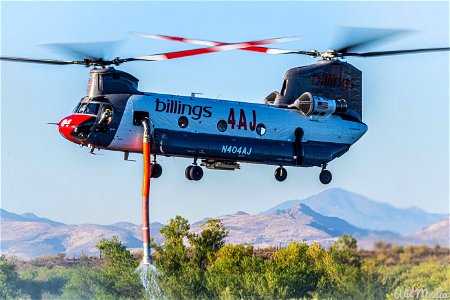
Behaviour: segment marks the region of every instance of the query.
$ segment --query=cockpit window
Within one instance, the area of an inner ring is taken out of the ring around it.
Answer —
[[[78,108],[77,113],[86,114],[97,115],[98,113],[100,104],[98,103],[81,103],[79,107]]]
[[[78,110],[80,106],[80,103],[78,103],[73,110],[72,113],[77,113]]]

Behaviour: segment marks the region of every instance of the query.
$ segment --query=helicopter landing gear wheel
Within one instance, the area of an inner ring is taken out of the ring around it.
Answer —
[[[203,169],[199,166],[192,166],[189,172],[189,173],[191,180],[198,181],[202,179],[203,175]]]
[[[152,163],[151,168],[151,177],[154,178],[159,178],[162,174],[162,166],[159,164],[155,162],[156,163]]]
[[[322,184],[329,184],[332,180],[332,175],[330,171],[328,170],[326,170],[326,164],[322,166],[322,170],[319,176],[319,179]]]
[[[275,170],[275,171],[274,175],[276,180],[280,182],[284,181],[287,177],[287,170],[281,166]]]
[[[197,162],[198,158],[196,156],[194,159],[193,165],[188,166],[185,171],[185,175],[188,180],[192,180],[197,181],[201,180],[203,176],[203,170],[199,165],[198,167]]]

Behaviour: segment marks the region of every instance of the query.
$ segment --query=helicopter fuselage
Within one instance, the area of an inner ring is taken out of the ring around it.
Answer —
[[[144,123],[150,127],[150,151],[156,157],[152,167],[153,176],[157,178],[162,174],[162,167],[155,162],[158,155],[192,158],[194,163],[186,168],[185,176],[190,180],[200,180],[204,174],[201,168],[196,161],[201,159],[201,165],[211,169],[234,170],[240,168],[239,162],[276,165],[275,178],[279,181],[285,180],[287,175],[286,166],[310,167],[315,166],[322,167],[320,179],[325,185],[331,181],[331,173],[325,169],[329,162],[347,152],[351,146],[361,138],[367,130],[367,126],[361,120],[360,107],[360,80],[354,81],[359,85],[349,91],[330,86],[319,90],[309,87],[308,78],[331,68],[334,73],[340,72],[348,77],[354,73],[351,66],[334,63],[287,71],[282,93],[273,92],[260,104],[247,102],[142,92],[138,90],[138,79],[127,73],[113,68],[91,69],[87,90],[87,95],[81,99],[73,114],[61,120],[58,124],[60,133],[71,142],[90,147],[92,153],[101,149],[125,152],[124,159],[128,159],[129,153],[142,153]],[[299,86],[307,90],[301,94],[295,92]]]
[[[146,117],[150,121],[152,132],[152,144],[151,153],[157,155],[197,158],[212,161],[224,161],[257,163],[287,166],[321,166],[347,152],[351,145],[361,138],[367,130],[367,126],[362,122],[344,119],[336,115],[318,115],[306,116],[296,109],[284,108],[269,104],[261,104],[224,100],[151,93],[144,93],[131,95],[119,94],[104,95],[92,98],[86,97],[81,101],[76,113],[63,119],[59,124],[61,134],[73,142],[99,149],[141,153],[143,129],[139,120]],[[81,136],[77,136],[85,122],[92,129]],[[106,123],[101,119],[106,108],[111,112],[110,120]],[[81,113],[80,107],[90,106],[93,110]]]

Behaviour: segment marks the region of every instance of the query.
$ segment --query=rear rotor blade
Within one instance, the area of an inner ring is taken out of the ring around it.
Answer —
[[[228,43],[213,41],[194,39],[164,35],[156,34],[136,33],[132,33],[145,38],[149,38],[153,39],[174,41],[187,43],[208,46],[219,46],[228,45],[231,43]],[[274,54],[286,54],[293,52],[290,50],[279,49],[263,47],[253,46],[248,46],[250,47],[240,48],[240,50],[251,51],[263,53]],[[251,43],[264,42],[261,44],[268,44],[285,42],[294,41],[302,38],[296,37],[287,37],[285,38],[280,38],[258,41],[248,42]]]
[[[337,49],[336,52],[342,53],[346,53],[352,51],[360,49],[369,45],[373,46],[375,44],[379,42],[384,42],[389,39],[399,35],[407,33],[412,31],[400,29],[391,29],[369,28],[348,27],[344,27],[339,30],[343,34],[338,34],[340,42],[339,41],[340,46],[336,46],[332,49]]]
[[[373,52],[353,53],[339,53],[339,54],[343,55],[339,57],[347,56],[368,57],[384,56],[393,55],[409,54],[414,53],[424,53],[429,52],[446,51],[450,51],[450,47],[444,47],[440,48],[432,48],[414,49],[404,50],[382,51]]]

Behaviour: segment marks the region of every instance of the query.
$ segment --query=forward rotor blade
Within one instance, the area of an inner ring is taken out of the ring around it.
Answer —
[[[123,43],[123,40],[117,40],[113,41],[90,42],[78,43],[51,43],[39,44],[51,49],[59,54],[67,55],[76,59],[86,59],[95,60],[101,58],[105,59],[114,54],[116,49]]]
[[[207,46],[216,46],[231,45],[228,43],[213,41],[193,39],[171,36],[156,34],[136,33],[132,33],[145,38],[149,38],[153,39],[174,41]],[[274,54],[286,54],[293,52],[290,50],[279,49],[263,47],[253,46],[248,46],[250,47],[240,48],[240,50],[251,51],[263,53]],[[285,42],[294,41],[302,38],[296,37],[288,37],[284,38],[278,38],[259,41],[248,42],[252,43],[265,42],[261,44],[268,44]]]
[[[42,59],[24,58],[14,57],[0,57],[0,60],[11,61],[25,62],[32,63],[51,64],[59,65],[78,64],[84,64],[84,61],[70,61],[62,60]]]
[[[90,53],[88,53],[84,51],[75,49],[73,44],[60,44],[55,43],[51,44],[41,44],[47,48],[51,48],[54,52],[64,53],[62,54],[70,55],[71,57],[78,58],[76,57],[90,59],[92,60],[96,58],[95,56]],[[99,56],[97,57],[101,57],[103,56]]]
[[[155,61],[166,60],[184,57],[216,52],[219,52],[252,47],[256,45],[268,44],[279,39],[268,39],[266,40],[262,40],[250,42],[241,43],[225,44],[217,46],[205,48],[185,50],[181,51],[150,55],[145,56],[123,59],[119,62],[133,61],[140,60],[151,61]]]
[[[414,53],[424,53],[429,52],[446,51],[450,51],[450,47],[444,47],[440,48],[432,48],[414,49],[404,50],[382,51],[373,52],[353,53],[339,53],[341,57],[349,56],[368,57],[384,56],[393,55],[409,54]]]

